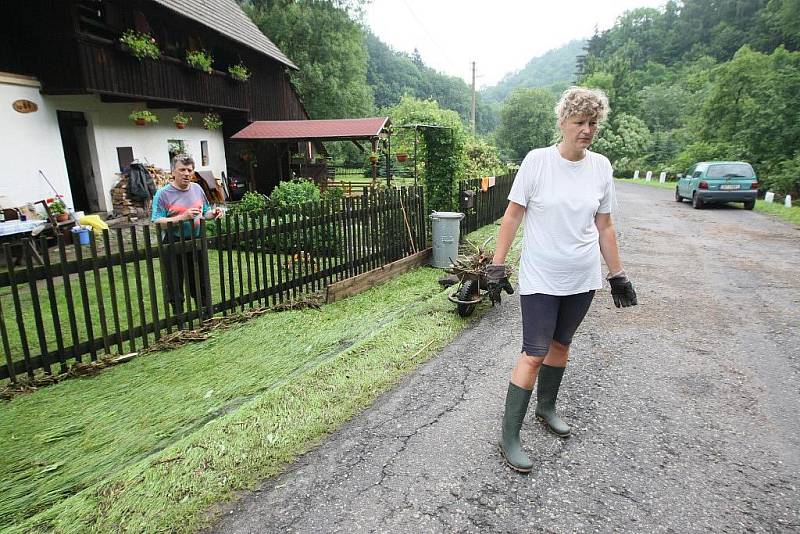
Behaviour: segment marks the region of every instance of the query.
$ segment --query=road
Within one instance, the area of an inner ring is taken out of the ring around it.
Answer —
[[[727,206],[700,210],[674,202],[671,191],[624,183],[618,185],[619,208],[616,217],[623,259],[638,292],[640,305],[632,309],[614,309],[608,290],[600,291],[575,339],[559,403],[562,414],[573,426],[573,437],[562,440],[547,433],[529,414],[522,432],[523,442],[537,463],[529,476],[514,473],[502,464],[497,445],[507,380],[521,345],[518,297],[510,297],[478,319],[438,355],[280,475],[226,509],[214,532],[603,532],[611,530],[645,532],[800,532],[800,228],[761,214]]]

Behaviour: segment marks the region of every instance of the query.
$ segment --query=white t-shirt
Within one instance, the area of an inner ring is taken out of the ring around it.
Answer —
[[[555,146],[531,150],[523,160],[507,199],[525,207],[523,242],[519,276],[519,292],[524,295],[538,293],[560,296],[580,293],[602,288],[601,261],[598,232],[594,220],[596,213],[610,213],[614,198],[614,190],[611,164],[606,157],[587,150],[585,158],[575,163],[562,157]]]

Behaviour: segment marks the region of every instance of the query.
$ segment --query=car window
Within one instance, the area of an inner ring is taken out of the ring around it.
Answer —
[[[755,174],[751,166],[745,163],[733,163],[729,164],[719,164],[711,165],[708,170],[707,175],[710,178],[737,178],[735,177],[750,178]]]
[[[702,175],[702,171],[700,170],[698,170],[694,172],[692,176],[695,178],[700,177]]]

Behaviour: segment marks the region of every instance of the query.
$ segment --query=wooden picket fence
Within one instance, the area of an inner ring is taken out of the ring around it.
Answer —
[[[502,217],[508,204],[508,198],[514,179],[514,173],[495,177],[494,185],[489,186],[487,182],[486,187],[481,181],[486,179],[478,178],[459,181],[459,198],[463,200],[465,191],[472,191],[474,195],[473,208],[465,208],[462,203],[461,211],[466,213],[460,224],[461,236],[493,222]]]
[[[298,299],[332,285],[425,249],[427,229],[422,187],[410,187],[383,191],[365,190],[361,196],[330,202],[309,203],[293,209],[269,208],[262,213],[201,223],[199,237],[172,238],[178,228],[147,226],[105,231],[99,240],[93,234],[89,245],[68,244],[58,238],[58,262],[44,254],[44,265],[34,267],[28,247],[24,247],[24,266],[14,266],[9,245],[5,245],[7,273],[0,273],[0,333],[5,358],[0,367],[0,378],[16,382],[19,377],[66,372],[71,363],[97,360],[105,355],[137,351],[176,331],[198,327],[204,318],[244,311],[256,307],[269,307]],[[199,299],[190,298],[192,280],[198,281]],[[187,273],[179,291],[177,270]],[[183,296],[170,306],[169,294]]]

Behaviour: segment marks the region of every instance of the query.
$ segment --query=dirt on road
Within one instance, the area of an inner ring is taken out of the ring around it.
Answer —
[[[564,440],[547,433],[529,412],[521,437],[536,463],[531,475],[519,475],[503,465],[497,447],[507,381],[521,345],[519,303],[516,294],[486,313],[437,356],[287,470],[226,510],[215,532],[571,532],[618,531],[685,532],[711,531],[800,532],[800,228],[754,212],[726,206],[697,210],[674,201],[672,191],[622,183],[617,187],[620,204],[616,219],[625,266],[637,289],[640,305],[631,309],[614,309],[607,287],[597,293],[589,315],[576,336],[559,401],[561,415],[573,425],[573,436]]]

